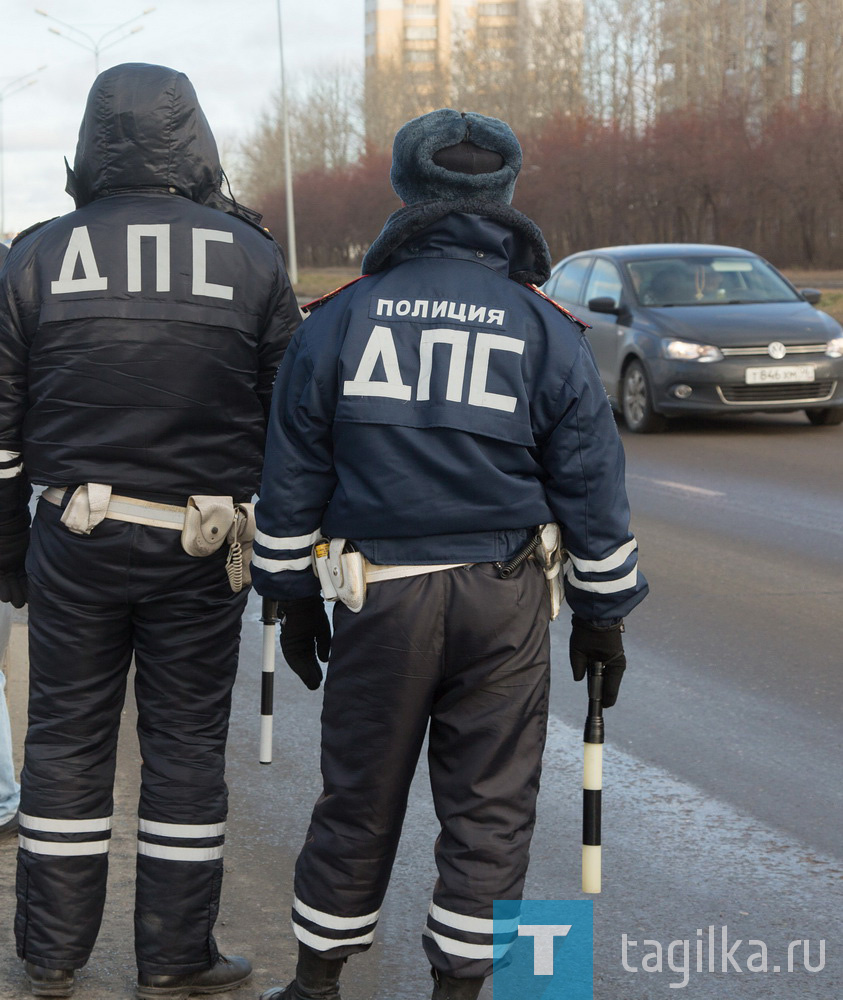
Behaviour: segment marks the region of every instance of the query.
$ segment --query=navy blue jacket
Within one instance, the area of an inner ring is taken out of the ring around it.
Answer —
[[[265,596],[286,600],[319,593],[308,554],[319,534],[352,539],[373,563],[424,564],[497,561],[513,557],[539,523],[559,521],[570,560],[566,567],[566,596],[573,611],[589,620],[622,617],[644,597],[648,586],[637,570],[637,545],[629,530],[623,452],[610,408],[581,328],[534,290],[508,278],[515,236],[506,224],[473,214],[451,212],[391,252],[386,270],[364,277],[317,308],[298,330],[278,372],[272,401],[253,566],[255,586]]]

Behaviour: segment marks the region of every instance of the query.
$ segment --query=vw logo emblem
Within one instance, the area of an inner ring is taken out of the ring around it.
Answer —
[[[771,358],[778,360],[782,359],[787,355],[787,350],[784,344],[780,342],[772,342],[768,348],[768,352]]]

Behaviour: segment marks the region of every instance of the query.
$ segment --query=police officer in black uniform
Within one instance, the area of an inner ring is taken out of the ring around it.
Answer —
[[[78,208],[17,238],[3,269],[0,293],[0,596],[30,610],[30,715],[22,776],[15,938],[35,996],[68,996],[95,943],[103,911],[113,799],[115,748],[130,662],[134,659],[142,780],[139,806],[135,936],[141,998],[214,992],[245,981],[252,969],[246,959],[220,956],[213,935],[222,879],[227,796],[224,754],[246,588],[225,572],[258,485],[272,379],[300,316],[279,248],[254,216],[223,194],[215,140],[185,75],[162,66],[123,64],[100,74],[90,92],[68,188]],[[29,483],[45,485],[29,539]]]
[[[422,939],[435,981],[433,1000],[476,999],[495,955],[492,901],[521,899],[533,826],[547,719],[550,617],[558,571],[572,612],[571,663],[578,680],[591,660],[607,662],[605,705],[614,703],[623,669],[622,619],[647,593],[629,526],[622,446],[581,324],[536,290],[549,274],[549,252],[537,226],[509,205],[521,161],[520,145],[505,122],[443,108],[406,124],[395,138],[391,180],[406,207],[393,215],[363,261],[364,278],[318,303],[297,333],[278,375],[271,411],[254,558],[256,589],[281,603],[283,651],[291,667],[314,689],[322,681],[318,658],[330,656],[322,721],[323,785],[296,868],[293,926],[300,945],[296,978],[287,988],[268,990],[262,1000],[337,1000],[344,958],[371,946],[397,846],[409,788],[428,725],[431,786],[441,831],[435,848],[439,874]],[[312,546],[323,589],[337,591],[332,640],[310,559]],[[567,557],[563,567],[557,554],[558,523]]]

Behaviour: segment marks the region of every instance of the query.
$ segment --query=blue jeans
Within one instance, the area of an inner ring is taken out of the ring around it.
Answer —
[[[4,692],[6,679],[4,673],[0,670],[0,825],[11,819],[18,809],[20,798],[20,787],[15,778],[15,772],[13,758],[9,715]]]

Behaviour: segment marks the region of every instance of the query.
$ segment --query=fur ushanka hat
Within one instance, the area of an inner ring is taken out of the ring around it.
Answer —
[[[522,163],[521,147],[511,128],[503,121],[476,113],[443,108],[408,121],[395,135],[390,179],[394,190],[407,206],[422,202],[460,200],[480,198],[509,204],[512,200],[516,179]]]

